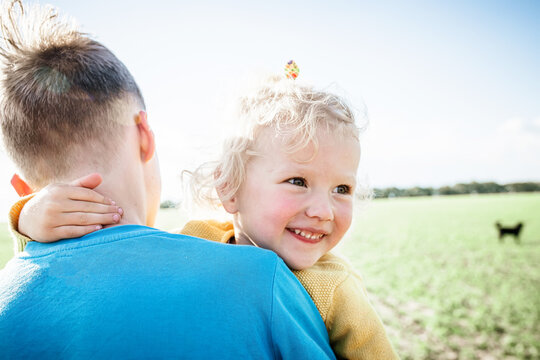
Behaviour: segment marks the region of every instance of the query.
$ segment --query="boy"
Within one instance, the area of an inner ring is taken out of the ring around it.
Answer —
[[[106,180],[98,188],[106,196],[112,193],[127,212],[120,223],[82,238],[51,244],[31,243],[0,272],[0,353],[7,358],[49,357],[98,358],[217,358],[333,358],[323,322],[302,287],[275,254],[257,249],[228,246],[166,233],[144,226],[153,224],[159,202],[160,180],[153,135],[149,127],[141,94],[130,72],[106,47],[84,35],[50,9],[24,9],[20,1],[5,2],[0,16],[2,72],[0,115],[3,137],[8,152],[34,191],[55,180],[67,182],[89,172],[100,171]],[[234,266],[237,272],[223,276],[220,270],[226,264]],[[249,305],[250,312],[236,307],[240,303]]]

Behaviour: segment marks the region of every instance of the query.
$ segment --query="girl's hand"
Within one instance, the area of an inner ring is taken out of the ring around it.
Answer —
[[[113,224],[119,222],[124,211],[110,199],[105,197],[92,189],[98,186],[102,181],[101,175],[94,173],[78,179],[69,184],[51,184],[44,188],[25,204],[20,214],[18,225],[19,232],[38,242],[52,242],[62,239],[79,237],[100,229],[105,225]]]

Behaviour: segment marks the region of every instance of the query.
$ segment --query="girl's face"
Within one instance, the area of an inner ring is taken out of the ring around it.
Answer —
[[[261,154],[251,158],[246,167],[246,180],[235,196],[224,204],[225,208],[234,215],[236,241],[240,244],[251,244],[250,239],[259,246],[276,252],[290,268],[299,270],[312,266],[319,258],[330,250],[340,241],[351,224],[353,200],[360,154],[359,142],[352,136],[338,136],[321,130],[317,132],[319,147],[315,157],[313,143],[295,153],[289,154],[283,151],[284,147],[283,140],[275,137],[274,131],[266,128],[259,137],[256,150]]]

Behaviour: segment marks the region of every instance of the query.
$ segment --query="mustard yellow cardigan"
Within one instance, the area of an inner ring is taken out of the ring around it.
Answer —
[[[318,262],[308,269],[293,272],[311,297],[319,311],[328,331],[331,346],[338,359],[399,359],[391,345],[381,321],[371,305],[361,279],[346,261],[328,252]],[[234,236],[234,230],[232,222],[219,222],[212,220],[203,221],[189,221],[178,233],[224,243],[229,243]],[[18,232],[18,220],[21,209],[31,196],[19,200],[10,210],[10,228],[19,251],[23,251],[26,244],[30,239]]]
[[[10,208],[8,223],[11,234],[14,241],[15,253],[24,251],[26,243],[33,240],[24,235],[18,232],[18,222],[23,206],[36,194],[32,194],[21,198]]]

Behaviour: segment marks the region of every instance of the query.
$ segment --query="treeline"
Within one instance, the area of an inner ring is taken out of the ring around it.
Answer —
[[[540,183],[534,182],[512,183],[504,185],[501,185],[494,182],[489,182],[483,183],[474,182],[466,184],[462,183],[451,186],[445,186],[438,188],[426,187],[417,187],[402,189],[394,187],[380,189],[375,187],[374,192],[375,198],[409,197],[416,196],[452,195],[467,194],[507,193],[516,192],[531,192],[540,191]]]

